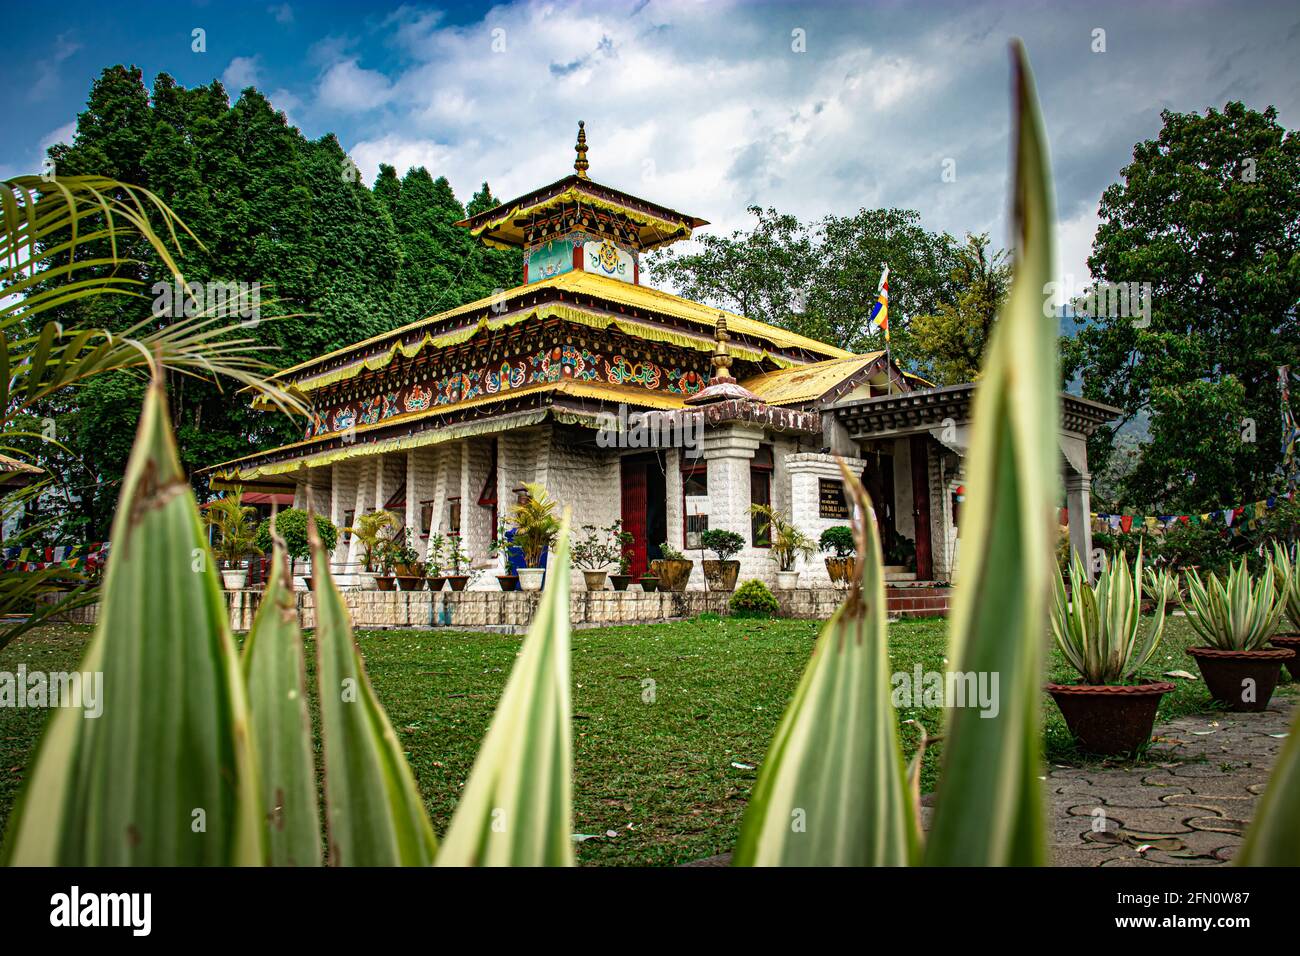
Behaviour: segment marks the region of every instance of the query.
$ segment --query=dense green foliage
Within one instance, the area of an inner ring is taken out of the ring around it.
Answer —
[[[733,594],[729,602],[729,608],[733,615],[767,617],[779,614],[780,608],[776,599],[765,583],[755,578],[742,583]]]
[[[71,142],[50,148],[58,175],[101,174],[153,190],[172,207],[203,245],[184,241],[180,265],[188,282],[261,282],[261,316],[289,316],[239,328],[267,349],[260,356],[280,368],[517,283],[521,268],[518,254],[487,250],[452,224],[466,214],[444,177],[435,180],[424,168],[410,170],[400,181],[391,167],[384,167],[372,192],[333,135],[309,141],[256,89],[246,89],[233,104],[219,82],[187,89],[161,73],[150,91],[139,68],[118,66],[105,69],[92,88]],[[62,502],[45,501],[46,508],[67,512],[46,533],[51,541],[99,540],[106,536],[141,402],[143,383],[130,374],[109,374],[41,408],[34,424],[50,418],[65,449],[34,447],[48,471],[63,477]],[[246,399],[207,383],[172,375],[168,383],[174,425],[186,472],[301,436],[302,422],[250,409]],[[109,297],[69,306],[56,316],[67,327],[93,324],[118,331],[149,315],[153,284],[171,277],[144,243],[127,251],[145,263],[130,276],[144,281],[145,299]],[[495,204],[486,183],[470,204],[474,212]]]
[[[984,352],[993,328],[998,309],[1010,285],[1011,271],[1005,251],[989,249],[988,235],[968,236],[965,245],[957,249],[951,275],[953,301],[942,301],[933,314],[916,316],[910,326],[916,352],[927,362],[930,376],[939,386],[972,381],[978,377]]]
[[[291,560],[306,558],[311,553],[307,530],[307,513],[301,509],[291,508],[278,512],[275,518],[275,533],[284,540],[286,553]],[[332,551],[337,543],[337,529],[329,519],[317,513],[315,517],[317,530],[325,550]],[[270,554],[272,546],[271,523],[269,519],[260,524],[256,533],[256,546],[262,554]]]
[[[916,210],[862,209],[852,216],[830,216],[809,224],[772,209],[749,208],[756,221],[752,229],[721,236],[703,233],[696,237],[698,251],[686,252],[670,247],[652,254],[648,265],[654,277],[686,297],[725,308],[861,353],[884,348],[884,336],[868,322],[884,263],[890,265],[890,343],[895,359],[926,376],[938,375],[931,351],[940,332],[932,321],[926,349],[919,346],[912,327],[917,317],[939,315],[945,303],[963,316],[981,314],[975,305],[987,292],[967,301],[978,274],[962,256],[985,237],[968,237],[963,248],[953,236],[924,229]],[[978,340],[954,342],[935,353],[938,357],[974,355],[976,366],[987,330],[986,326]],[[986,256],[982,268],[1004,288],[1006,279],[999,252]]]
[[[846,557],[852,555],[855,549],[855,542],[852,530],[849,526],[840,525],[827,528],[819,535],[818,545],[820,550],[828,554],[833,552],[836,557]]]
[[[1270,490],[1281,455],[1276,366],[1300,362],[1300,137],[1280,125],[1273,107],[1259,113],[1235,102],[1203,114],[1165,112],[1159,137],[1138,144],[1121,180],[1104,191],[1089,267],[1099,281],[1152,283],[1150,317],[1099,317],[1065,342],[1067,373],[1082,372],[1085,395],[1123,408],[1126,421],[1147,412],[1150,417],[1149,439],[1118,476],[1118,509],[1152,509],[1163,512],[1199,512],[1260,498]],[[1089,444],[1094,475],[1111,465],[1112,429],[1101,428]]]

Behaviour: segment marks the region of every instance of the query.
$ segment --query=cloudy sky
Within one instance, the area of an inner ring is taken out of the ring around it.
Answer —
[[[1300,126],[1300,8],[1293,3],[896,2],[682,2],[675,0],[513,2],[497,4],[264,3],[116,3],[71,0],[23,17],[10,10],[0,81],[11,91],[0,153],[0,176],[38,170],[45,146],[69,137],[92,80],[103,67],[123,62],[194,85],[221,77],[231,93],[255,84],[311,138],[333,131],[370,180],[382,161],[404,168],[421,164],[448,178],[464,201],[485,178],[506,199],[570,172],[576,120],[588,123],[592,178],[710,220],[723,232],[746,225],[745,207],[758,203],[809,218],[876,206],[917,208],[927,226],[959,233],[987,231],[1004,243],[1008,141],[1008,37],[1024,37],[1038,78],[1056,171],[1059,272],[1083,278],[1101,190],[1116,179],[1137,141],[1157,134],[1161,110],[1197,111],[1238,98],[1256,109],[1275,104],[1286,127]],[[202,30],[205,49],[195,52],[194,30]]]

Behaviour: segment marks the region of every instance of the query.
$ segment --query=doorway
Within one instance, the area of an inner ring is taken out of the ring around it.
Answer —
[[[663,463],[659,453],[626,456],[621,459],[621,514],[623,530],[634,536],[629,552],[631,559],[629,572],[635,579],[647,573],[649,562],[661,557],[660,545],[667,537],[666,484]]]
[[[893,454],[882,452],[867,455],[867,464],[862,473],[862,481],[875,509],[882,550],[886,552],[886,563],[888,563],[888,549],[896,531],[895,501],[894,459]]]

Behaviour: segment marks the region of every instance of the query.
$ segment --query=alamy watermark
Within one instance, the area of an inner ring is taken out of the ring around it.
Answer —
[[[0,671],[0,707],[17,709],[70,707],[82,709],[84,718],[98,718],[103,713],[103,672],[58,672],[28,671],[25,664],[20,664],[15,672]]]
[[[1077,318],[1129,318],[1136,329],[1150,326],[1152,307],[1152,282],[1095,282],[1081,288],[1076,286],[1074,276],[1067,276],[1064,282],[1050,281],[1043,286],[1044,301],[1043,313],[1046,318],[1056,318],[1058,303],[1068,303]]]
[[[194,282],[182,283],[177,280],[172,282],[156,282],[151,289],[153,294],[152,313],[155,317],[196,317],[237,318],[245,320],[245,324],[255,324],[260,320],[261,282],[226,281]]]
[[[911,672],[901,671],[891,675],[891,703],[896,708],[912,707],[977,708],[981,718],[996,718],[1000,712],[999,693],[999,676],[997,672],[926,671],[918,663]]]
[[[602,449],[611,448],[632,449],[676,447],[684,449],[688,457],[697,458],[702,452],[704,424],[703,415],[653,411],[649,412],[629,411],[627,404],[620,404],[618,413],[601,411],[597,416],[596,445]]]

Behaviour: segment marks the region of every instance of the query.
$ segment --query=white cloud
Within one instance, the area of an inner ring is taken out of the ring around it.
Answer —
[[[327,69],[321,78],[318,91],[318,100],[324,108],[345,111],[360,111],[383,105],[393,95],[393,87],[383,73],[359,67],[356,57],[335,63]]]
[[[294,16],[292,7],[287,3],[283,3],[278,5],[274,5],[268,8],[268,12],[272,14],[277,23],[286,24],[293,22]]]
[[[372,184],[377,176],[380,163],[393,165],[401,176],[411,167],[425,166],[435,177],[445,174],[445,170],[453,153],[449,146],[429,140],[404,138],[396,133],[373,140],[359,142],[348,151],[367,184]],[[461,197],[463,201],[468,198],[468,194]]]
[[[62,33],[56,36],[52,49],[38,62],[35,79],[28,90],[29,97],[34,100],[41,100],[54,93],[62,73],[64,63],[82,48],[82,44],[74,39],[67,33]]]
[[[227,92],[232,98],[236,98],[242,90],[250,86],[260,86],[260,56],[237,56],[233,58],[222,74],[221,80]]]

